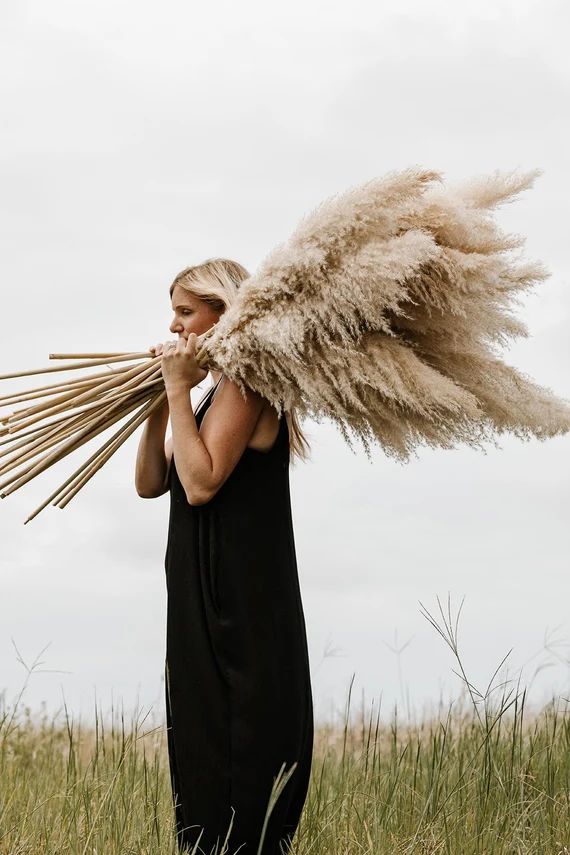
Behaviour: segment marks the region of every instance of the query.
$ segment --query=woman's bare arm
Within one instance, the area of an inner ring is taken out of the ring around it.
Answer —
[[[211,499],[230,475],[245,450],[255,428],[265,401],[258,393],[248,388],[245,400],[238,386],[227,377],[223,377],[198,430],[187,388],[172,389],[169,396],[170,413],[174,454],[178,473],[189,503],[193,505],[203,504]]]
[[[144,498],[155,498],[166,492],[168,488],[168,473],[172,457],[172,443],[171,439],[164,441],[169,415],[169,404],[167,398],[162,406],[152,412],[146,421],[139,445],[137,455],[135,473],[135,485],[138,495]],[[162,342],[148,348],[155,357],[161,355],[164,347]]]
[[[167,398],[163,404],[153,411],[145,421],[144,428],[138,447],[135,472],[135,485],[138,495],[143,498],[156,498],[167,491],[167,482],[168,470],[172,453],[172,444],[170,439],[165,443],[165,437],[169,414],[169,406]]]

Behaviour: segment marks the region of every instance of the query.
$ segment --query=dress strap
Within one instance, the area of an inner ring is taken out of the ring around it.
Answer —
[[[194,412],[195,416],[201,407],[212,394],[215,390],[219,384],[222,378],[220,377],[218,381],[210,386],[210,387],[206,392],[198,403]]]

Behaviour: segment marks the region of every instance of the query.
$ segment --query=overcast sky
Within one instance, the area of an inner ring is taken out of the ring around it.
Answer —
[[[534,188],[497,212],[502,227],[527,235],[526,256],[546,262],[553,276],[525,298],[517,312],[531,334],[505,351],[504,359],[563,397],[570,397],[569,105],[568,8],[564,2],[520,0],[356,2],[176,2],[36,0],[2,5],[1,36],[1,314],[2,372],[44,366],[53,351],[137,351],[170,337],[169,284],[179,270],[215,254],[234,258],[253,271],[275,244],[287,238],[301,217],[327,196],[394,169],[415,165],[441,170],[450,183],[499,169],[544,169]],[[508,679],[521,675],[536,705],[553,694],[570,696],[570,652],[568,530],[570,436],[526,443],[506,437],[498,450],[423,451],[406,466],[391,461],[378,449],[372,462],[350,451],[332,424],[306,423],[313,459],[291,468],[292,506],[317,718],[342,715],[352,677],[352,706],[364,702],[419,710],[461,691],[450,652],[420,612],[420,601],[433,613],[449,593],[456,610],[464,595],[459,644],[471,682],[483,687],[510,648]],[[27,666],[46,648],[22,696],[31,709],[68,709],[89,718],[95,694],[103,708],[121,702],[163,714],[166,594],[164,573],[169,497],[142,501],[134,490],[133,470],[140,429],[63,512],[50,506],[26,527],[23,520],[87,456],[86,448],[5,499],[0,506],[0,688],[12,702],[24,684]],[[3,381],[2,389],[25,388],[23,381]]]

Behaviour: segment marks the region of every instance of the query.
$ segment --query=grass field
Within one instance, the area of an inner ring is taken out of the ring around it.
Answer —
[[[349,691],[344,725],[321,725],[316,728],[311,784],[293,850],[296,855],[399,855],[406,853],[453,855],[527,855],[570,855],[570,719],[565,698],[556,698],[532,716],[525,708],[526,689],[503,684],[479,693],[464,674],[456,644],[457,628],[442,612],[442,623],[426,614],[456,656],[465,689],[461,699],[430,720],[401,727],[395,715],[390,723],[382,723],[372,709],[351,716]],[[122,715],[113,710],[108,727],[98,714],[93,729],[83,730],[64,709],[62,720],[36,717],[17,700],[10,708],[4,703],[0,711],[0,854],[9,855],[176,855],[165,727],[137,714],[126,724]]]

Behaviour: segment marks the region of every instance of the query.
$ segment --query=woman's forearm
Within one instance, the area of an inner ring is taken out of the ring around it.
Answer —
[[[151,413],[145,422],[143,431],[138,448],[135,471],[135,485],[138,495],[144,498],[153,498],[163,493],[167,469],[167,462],[164,447],[165,436],[169,415],[169,406],[167,398],[164,403]]]
[[[208,451],[201,438],[191,403],[190,394],[190,386],[181,386],[167,388],[171,422],[173,454],[176,460],[176,469],[185,492],[189,504],[201,504],[209,500],[209,491],[212,478],[212,461]]]

